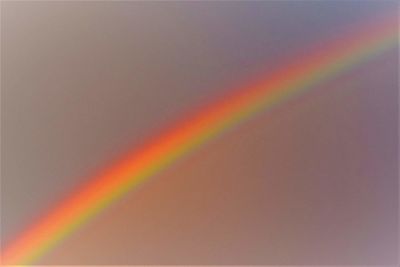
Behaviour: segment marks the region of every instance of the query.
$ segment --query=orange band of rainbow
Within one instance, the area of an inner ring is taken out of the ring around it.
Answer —
[[[27,265],[37,260],[76,229],[148,178],[160,172],[207,141],[217,136],[255,114],[276,105],[309,89],[317,84],[333,77],[396,45],[398,41],[398,24],[397,19],[385,19],[351,32],[314,51],[305,57],[300,58],[268,75],[252,86],[240,89],[203,109],[157,136],[141,147],[97,176],[63,201],[58,206],[20,236],[2,251],[2,263],[8,265]]]

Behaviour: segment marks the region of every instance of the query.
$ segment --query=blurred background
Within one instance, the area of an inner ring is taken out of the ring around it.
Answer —
[[[1,2],[1,241],[4,246],[103,166],[188,112],[249,81],[273,70],[283,62],[310,52],[310,48],[343,32],[349,27],[381,17],[398,15],[399,2],[395,1],[321,1],[179,2],[78,1]],[[338,265],[396,264],[398,256],[398,50],[392,50],[320,86],[311,92],[270,112],[260,114],[240,127],[213,141],[132,192],[63,242],[41,260],[42,265],[175,265]]]

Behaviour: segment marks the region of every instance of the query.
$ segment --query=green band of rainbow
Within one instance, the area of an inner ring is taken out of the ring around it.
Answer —
[[[332,78],[396,45],[398,41],[398,24],[397,19],[384,19],[346,34],[304,57],[300,58],[270,74],[251,86],[240,89],[203,109],[152,139],[146,144],[100,174],[67,198],[46,216],[22,234],[12,243],[2,251],[2,263],[6,265],[27,265],[36,261],[74,231],[145,180],[160,172],[178,160],[227,130],[256,114],[304,92],[318,84]]]

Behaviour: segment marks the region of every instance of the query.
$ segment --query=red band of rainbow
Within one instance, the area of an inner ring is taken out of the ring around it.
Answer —
[[[398,19],[384,19],[355,31],[351,31],[347,34],[314,51],[305,57],[300,58],[270,74],[251,86],[240,89],[203,109],[157,136],[116,164],[105,170],[63,201],[58,206],[30,228],[25,231],[12,243],[2,251],[2,263],[6,265],[27,265],[37,260],[71,233],[145,180],[158,173],[208,141],[257,113],[268,109],[287,99],[303,93],[319,83],[331,78],[375,56],[391,47],[395,47],[398,42]]]

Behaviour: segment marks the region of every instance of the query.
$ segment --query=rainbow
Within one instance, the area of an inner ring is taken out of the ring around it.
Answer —
[[[223,133],[261,111],[267,110],[289,99],[299,95],[325,81],[333,78],[351,68],[391,48],[395,47],[398,43],[398,23],[397,18],[384,18],[367,25],[350,30],[345,34],[313,50],[310,54],[284,65],[260,80],[249,86],[241,88],[181,120],[160,134],[153,137],[149,141],[91,179],[35,224],[22,233],[17,239],[2,250],[2,264],[7,265],[29,265],[38,260],[69,235],[141,183],[147,179],[161,172],[179,159],[191,153],[208,141]]]

